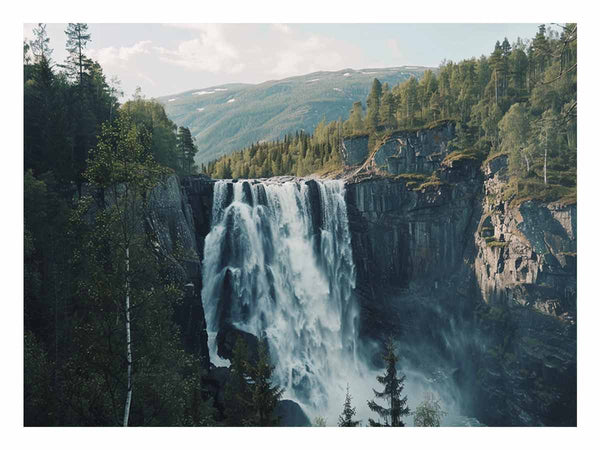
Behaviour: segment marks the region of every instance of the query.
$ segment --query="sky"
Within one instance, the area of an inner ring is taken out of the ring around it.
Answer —
[[[536,34],[538,24],[320,24],[127,24],[89,23],[91,41],[88,46],[88,55],[100,63],[108,79],[117,75],[127,98],[139,86],[147,97],[157,97],[227,83],[256,83],[323,70],[360,69],[412,65],[436,67],[444,60],[458,61],[467,58],[490,54],[496,41],[506,38],[513,43],[517,38],[530,39]],[[47,30],[55,63],[62,63],[66,57],[64,23],[47,23]],[[24,37],[31,40],[35,24],[24,24]]]

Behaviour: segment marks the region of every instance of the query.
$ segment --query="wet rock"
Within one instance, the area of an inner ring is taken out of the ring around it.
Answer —
[[[280,418],[279,426],[290,427],[307,427],[311,426],[310,420],[299,405],[293,401],[288,399],[279,401],[275,409],[275,416],[281,417]]]

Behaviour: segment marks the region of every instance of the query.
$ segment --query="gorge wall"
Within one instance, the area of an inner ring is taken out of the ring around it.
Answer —
[[[465,414],[471,414],[487,425],[576,425],[576,205],[548,204],[531,201],[515,204],[503,199],[507,181],[507,159],[502,156],[491,160],[481,171],[479,162],[469,158],[446,158],[449,128],[442,128],[448,133],[441,135],[439,129],[421,131],[412,141],[431,143],[423,146],[415,145],[411,153],[431,162],[429,170],[436,172],[436,181],[416,185],[411,177],[396,174],[395,169],[377,162],[377,156],[387,144],[374,151],[347,185],[349,216],[357,274],[356,291],[361,303],[361,332],[365,338],[381,340],[388,334],[398,338],[407,365],[433,374],[445,364],[458,390],[458,400]],[[358,138],[345,148],[353,149],[354,157],[368,154],[365,141]],[[401,154],[407,150],[396,140],[395,149]],[[369,171],[361,175],[366,165],[370,165]]]
[[[346,181],[346,205],[356,277],[355,295],[360,309],[359,337],[365,342],[380,342],[390,335],[398,340],[403,367],[423,373],[433,388],[442,386],[464,413],[487,425],[576,425],[576,205],[546,204],[530,201],[515,205],[502,198],[506,183],[506,160],[499,156],[480,168],[480,163],[470,158],[449,158],[448,142],[453,136],[452,124],[443,124],[436,128],[392,136],[373,152],[369,152],[367,139],[346,140],[347,162],[357,169]],[[228,371],[209,365],[206,326],[200,293],[203,289],[201,276],[205,236],[210,232],[214,181],[200,176],[184,178],[180,184],[173,176],[165,186],[157,190],[148,226],[189,291],[177,314],[188,348],[204,356],[208,370],[206,381],[218,398]],[[377,368],[379,360],[374,351],[370,362]],[[421,178],[408,177],[405,171],[421,174]],[[182,246],[188,253],[177,253]]]

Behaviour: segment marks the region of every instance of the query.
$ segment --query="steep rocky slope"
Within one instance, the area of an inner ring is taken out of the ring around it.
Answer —
[[[576,261],[577,242],[576,204],[545,203],[530,201],[515,204],[503,199],[507,178],[507,158],[501,155],[484,166],[485,174],[483,208],[475,239],[477,250],[474,272],[482,297],[489,309],[482,316],[482,330],[487,338],[478,374],[478,386],[481,398],[479,414],[491,424],[574,425],[576,421]]]

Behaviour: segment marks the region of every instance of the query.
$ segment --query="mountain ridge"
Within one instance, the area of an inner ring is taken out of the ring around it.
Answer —
[[[180,93],[157,97],[157,101],[163,105],[168,116],[179,126],[187,126],[195,138],[199,150],[196,159],[197,164],[205,163],[245,147],[257,141],[278,139],[291,132],[302,129],[310,134],[323,118],[327,121],[347,118],[352,104],[356,101],[365,102],[374,77],[393,86],[413,76],[420,78],[425,71],[436,69],[418,66],[401,66],[384,68],[344,69],[336,71],[321,71],[275,80],[269,80],[257,84],[243,83],[228,83],[184,91]]]

